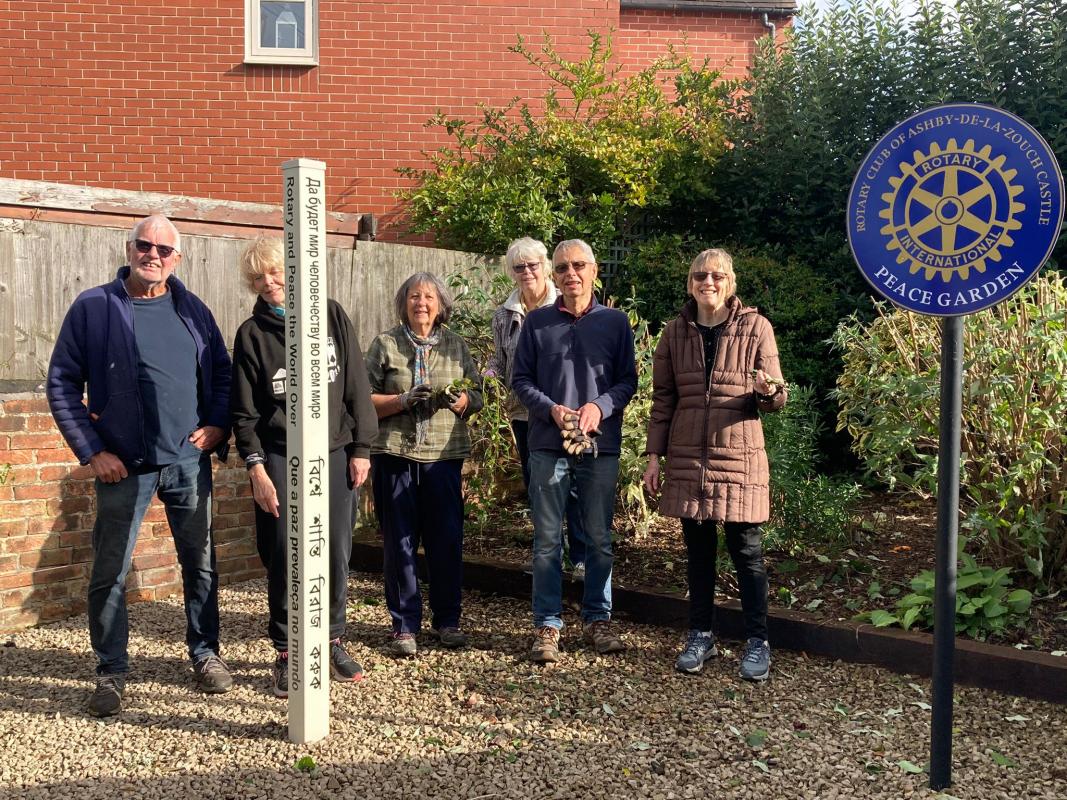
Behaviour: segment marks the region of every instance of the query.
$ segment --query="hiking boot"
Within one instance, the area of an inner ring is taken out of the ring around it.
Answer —
[[[676,669],[690,674],[696,674],[702,671],[705,662],[718,654],[713,635],[696,630],[690,630],[684,647],[676,662]]]
[[[357,682],[363,679],[363,670],[361,665],[350,656],[339,638],[331,641],[330,646],[330,673],[333,680],[341,682]]]
[[[228,692],[232,688],[233,679],[224,661],[217,654],[210,653],[194,663],[193,668],[197,687],[203,692],[211,694],[219,694]]]
[[[742,678],[751,681],[763,681],[768,678],[771,659],[770,647],[767,641],[756,638],[749,638],[746,643],[740,665],[739,674]]]
[[[445,626],[438,629],[430,628],[430,634],[438,638],[442,646],[446,648],[461,648],[466,646],[468,642],[468,637],[460,628],[452,626]]]
[[[530,660],[539,663],[554,663],[560,660],[559,644],[560,632],[557,628],[545,625],[537,629],[530,650]]]
[[[415,635],[410,633],[393,632],[388,647],[389,653],[395,657],[404,658],[415,657],[417,654],[417,644]]]
[[[626,645],[614,631],[609,620],[599,620],[583,624],[583,635],[585,642],[591,646],[599,654],[607,654],[626,650]]]
[[[95,688],[89,700],[88,707],[88,713],[95,717],[110,717],[119,713],[124,692],[126,676],[122,674],[106,674],[98,676]]]
[[[277,697],[284,698],[288,697],[288,651],[279,651],[272,668],[272,688],[273,694]]]

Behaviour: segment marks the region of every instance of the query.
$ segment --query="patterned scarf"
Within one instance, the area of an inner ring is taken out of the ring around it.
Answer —
[[[428,364],[428,360],[431,348],[437,345],[440,340],[440,329],[435,326],[427,337],[420,337],[415,334],[408,325],[404,324],[402,329],[415,351],[412,386],[432,383]],[[428,435],[430,419],[436,411],[430,403],[423,403],[416,406],[413,410],[416,426],[416,444],[420,445],[426,442]]]

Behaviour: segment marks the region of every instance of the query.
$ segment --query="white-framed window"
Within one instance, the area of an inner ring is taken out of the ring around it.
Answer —
[[[245,63],[318,65],[318,0],[245,0]]]

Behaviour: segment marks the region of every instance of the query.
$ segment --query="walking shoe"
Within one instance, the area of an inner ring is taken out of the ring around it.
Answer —
[[[277,656],[272,669],[272,690],[274,695],[281,698],[288,698],[288,651],[278,651]]]
[[[530,660],[539,663],[554,663],[560,660],[559,644],[560,632],[557,628],[545,625],[537,629],[530,650]]]
[[[124,674],[106,674],[98,676],[95,688],[89,700],[88,707],[88,713],[95,717],[110,717],[119,713],[124,692],[126,678]]]
[[[211,694],[219,694],[228,692],[232,688],[233,679],[224,661],[217,654],[210,653],[194,663],[193,667],[197,687],[203,692]]]
[[[584,581],[586,571],[584,562],[577,562],[574,566],[571,572],[571,578],[576,581]]]
[[[767,641],[756,638],[749,638],[746,643],[740,665],[739,674],[742,678],[751,681],[763,681],[768,678],[771,659],[770,647]]]
[[[468,637],[460,628],[451,626],[445,626],[438,629],[430,628],[429,633],[438,638],[442,646],[448,648],[461,648],[466,646],[468,642]]]
[[[600,620],[583,624],[583,634],[585,642],[594,648],[598,654],[607,654],[626,650],[626,645],[615,632],[609,620]]]
[[[330,641],[330,673],[333,680],[343,682],[357,682],[363,679],[363,670],[361,665],[350,656],[339,638]]]
[[[705,662],[717,655],[717,650],[714,637],[711,633],[705,633],[698,630],[690,630],[684,647],[676,662],[676,669],[691,674],[696,674],[702,671]]]
[[[395,657],[404,658],[417,656],[417,644],[415,634],[407,633],[394,632],[391,637],[388,647],[388,651]]]

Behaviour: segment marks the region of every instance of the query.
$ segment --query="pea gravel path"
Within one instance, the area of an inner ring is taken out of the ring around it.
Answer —
[[[622,657],[598,658],[576,645],[576,625],[565,632],[566,657],[557,667],[540,668],[525,661],[528,609],[521,601],[470,594],[465,597],[465,625],[473,635],[470,650],[444,651],[425,641],[419,659],[396,662],[382,651],[388,619],[375,575],[355,575],[350,582],[349,639],[368,676],[360,685],[332,685],[332,733],[325,742],[298,746],[286,742],[285,704],[268,693],[269,646],[263,637],[266,585],[258,580],[222,590],[225,657],[235,674],[236,688],[224,697],[197,694],[183,660],[184,627],[180,598],[132,606],[132,672],[123,714],[109,721],[94,720],[84,712],[93,665],[83,616],[0,638],[0,792],[0,798],[75,800],[110,798],[465,798],[917,798],[938,797],[926,787],[927,776],[905,771],[927,759],[930,717],[928,681],[777,650],[772,680],[765,686],[749,686],[736,679],[737,649],[693,677],[671,670],[680,636],[670,629],[622,624],[631,647]],[[963,688],[957,692],[954,785],[947,796],[959,798],[1067,798],[1067,708]],[[308,773],[293,768],[303,755],[317,765]]]

